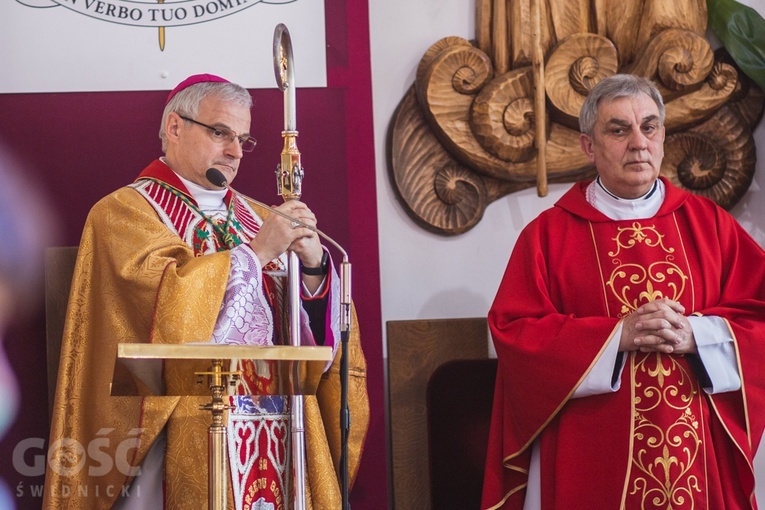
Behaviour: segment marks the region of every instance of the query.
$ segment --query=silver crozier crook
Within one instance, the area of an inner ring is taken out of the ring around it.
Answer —
[[[295,88],[292,46],[288,28],[280,23],[275,29],[273,42],[275,75],[278,87],[284,92],[284,128],[282,135],[284,142],[281,154],[281,162],[277,169],[277,192],[286,200],[298,200],[302,195],[301,186],[303,173],[296,141],[298,134],[296,127]],[[291,400],[291,423],[294,509],[304,510],[306,506],[305,483],[305,451],[304,404],[302,395],[292,395]],[[298,255],[290,250],[288,257],[289,336],[291,346],[301,346],[300,327],[300,291],[301,279]]]

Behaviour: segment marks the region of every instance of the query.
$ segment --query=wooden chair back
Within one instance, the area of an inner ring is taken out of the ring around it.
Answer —
[[[45,304],[46,326],[47,366],[48,390],[48,402],[49,420],[51,419],[57,379],[62,337],[71,284],[78,248],[74,247],[55,247],[46,249],[45,258]]]
[[[415,509],[428,510],[432,508],[429,451],[427,395],[428,384],[434,371],[443,364],[456,359],[488,359],[488,328],[486,318],[478,318],[390,321],[386,325],[387,336],[389,407],[392,494],[393,508],[403,510]]]

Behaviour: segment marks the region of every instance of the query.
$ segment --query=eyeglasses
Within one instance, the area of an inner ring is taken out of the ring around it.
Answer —
[[[225,128],[211,126],[185,116],[179,115],[180,118],[206,128],[211,131],[214,142],[221,144],[233,142],[236,138],[243,152],[252,152],[258,142],[254,138],[247,136],[245,137],[236,135],[234,132]]]

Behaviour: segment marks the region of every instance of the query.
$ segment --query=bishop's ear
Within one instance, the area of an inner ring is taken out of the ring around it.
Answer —
[[[180,127],[182,120],[176,112],[172,112],[167,115],[164,128],[165,129],[165,133],[168,139],[177,139],[178,137]]]

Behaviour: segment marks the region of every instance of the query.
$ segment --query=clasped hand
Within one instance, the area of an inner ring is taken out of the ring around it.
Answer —
[[[634,312],[623,319],[620,346],[620,351],[631,351],[673,353],[677,354],[696,353],[696,347],[695,340],[690,322],[684,314],[685,310],[681,304],[670,299],[662,298],[641,306]]]
[[[293,251],[298,255],[302,263],[309,267],[316,267],[320,265],[323,252],[317,233],[300,225],[293,225],[292,221],[278,214],[271,213],[264,220],[257,235],[250,241],[250,245],[263,266],[283,253],[288,250]],[[291,200],[273,208],[314,228],[317,223],[315,215],[304,203],[296,200]]]

